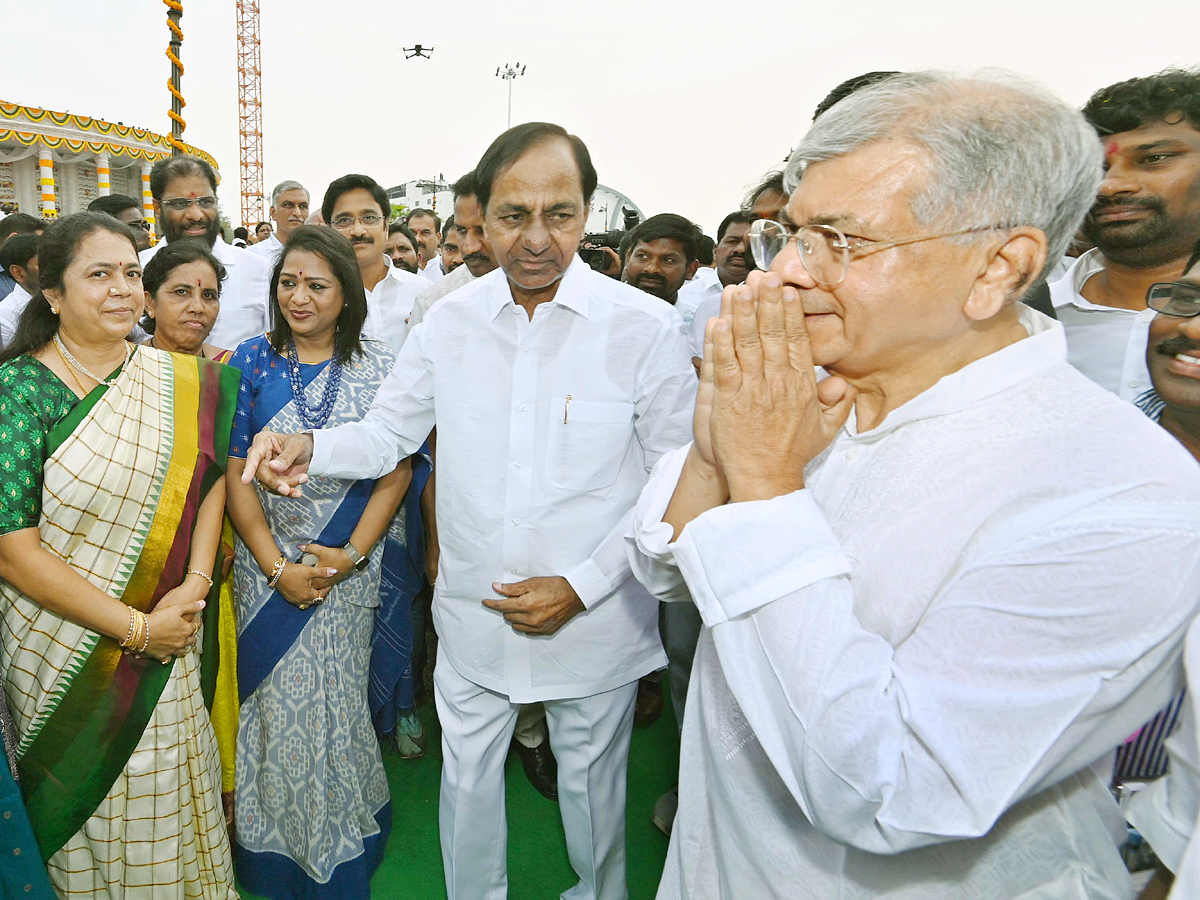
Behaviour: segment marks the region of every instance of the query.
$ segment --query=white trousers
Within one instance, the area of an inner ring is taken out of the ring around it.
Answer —
[[[443,766],[440,799],[440,836],[448,900],[504,900],[507,896],[507,835],[504,770],[519,708],[503,695],[489,691],[464,678],[439,654],[434,673],[435,700],[442,729]],[[571,864],[581,881],[562,895],[562,900],[626,900],[625,816],[627,768],[637,681],[614,690],[582,698],[544,702],[551,746],[557,760],[559,805]]]

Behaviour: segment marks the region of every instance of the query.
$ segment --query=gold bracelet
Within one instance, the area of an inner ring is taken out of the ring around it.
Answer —
[[[129,624],[126,637],[119,645],[124,649],[128,649],[131,645],[134,633],[136,619],[135,614],[135,610],[129,606]]]
[[[133,620],[132,630],[132,634],[127,648],[132,652],[137,652],[137,648],[140,644],[143,636],[143,632],[142,617],[139,611],[131,608],[131,612]]]
[[[268,581],[268,587],[274,589],[278,583],[285,568],[287,563],[286,557],[282,555],[276,560],[273,566],[271,574]]]
[[[144,613],[139,613],[144,630],[144,638],[139,653],[145,653],[150,642],[150,631],[148,623],[148,619]]]
[[[207,582],[210,589],[212,589],[214,585],[213,579],[208,575],[200,571],[193,569],[188,569],[186,574],[199,576]]]

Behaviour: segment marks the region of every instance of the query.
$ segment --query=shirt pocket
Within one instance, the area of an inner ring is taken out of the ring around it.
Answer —
[[[634,404],[622,401],[591,401],[565,397],[551,399],[547,457],[547,479],[554,487],[575,492],[603,491],[611,487],[617,478],[633,433]]]

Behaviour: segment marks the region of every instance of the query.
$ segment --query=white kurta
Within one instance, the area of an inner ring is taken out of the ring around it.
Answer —
[[[407,320],[417,296],[429,287],[429,282],[420,276],[394,266],[390,258],[383,256],[388,268],[388,274],[371,290],[366,292],[368,312],[363,331],[363,336],[386,342],[395,353],[403,343],[408,329]]]
[[[232,247],[218,236],[212,248],[214,254],[227,270],[226,279],[221,283],[220,308],[214,327],[207,340],[211,345],[227,349],[235,349],[241,342],[266,333],[269,327],[269,293],[273,263],[247,250]],[[162,241],[155,246],[138,254],[143,267],[167,241]]]
[[[30,294],[18,283],[7,296],[0,300],[0,350],[13,341],[20,317],[31,298]]]
[[[1069,362],[1095,382],[1126,400],[1132,400],[1152,386],[1145,361],[1149,324],[1156,314],[1152,309],[1132,310],[1094,304],[1084,298],[1081,292],[1086,281],[1103,268],[1099,249],[1092,249],[1076,259],[1063,277],[1050,285],[1052,303],[1066,334]]]
[[[727,505],[701,515],[670,545],[671,529],[661,521],[687,450],[663,458],[636,507],[635,573],[661,597],[677,596],[685,581],[705,622],[693,670],[681,751],[680,803],[659,898],[815,898],[1112,900],[1130,897],[1133,889],[1117,851],[1120,815],[1104,784],[1087,768],[1161,708],[1178,688],[1180,643],[1200,600],[1200,469],[1180,445],[1133,406],[1103,391],[1067,365],[1062,329],[1031,309],[1021,315],[1032,336],[945,377],[869,431],[858,434],[853,417],[805,473],[806,489],[768,501]]]
[[[283,249],[284,245],[273,231],[268,239],[252,245],[247,248],[249,252],[265,259],[270,263],[272,267],[277,263]]]
[[[685,329],[691,325],[701,305],[707,300],[716,297],[719,311],[719,300],[723,287],[715,268],[704,267],[697,270],[697,275],[680,288],[675,304],[676,309],[684,320]]]
[[[537,307],[532,320],[514,301],[502,269],[479,278],[436,305],[405,341],[393,370],[363,421],[315,433],[311,473],[346,478],[378,477],[417,450],[435,425],[438,430],[437,518],[441,556],[433,606],[441,649],[461,676],[518,703],[583,697],[610,691],[667,664],[657,630],[658,606],[630,575],[624,544],[633,505],[655,461],[688,440],[696,384],[676,312],[657,298],[594,272],[576,257],[565,274],[554,299]],[[480,601],[497,597],[490,585],[552,575],[565,576],[587,608],[551,637],[520,635]]]

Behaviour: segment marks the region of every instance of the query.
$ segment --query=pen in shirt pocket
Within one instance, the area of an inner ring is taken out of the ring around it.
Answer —
[[[568,420],[569,411],[569,407],[572,397],[569,393],[565,400],[563,425],[567,424]]]

